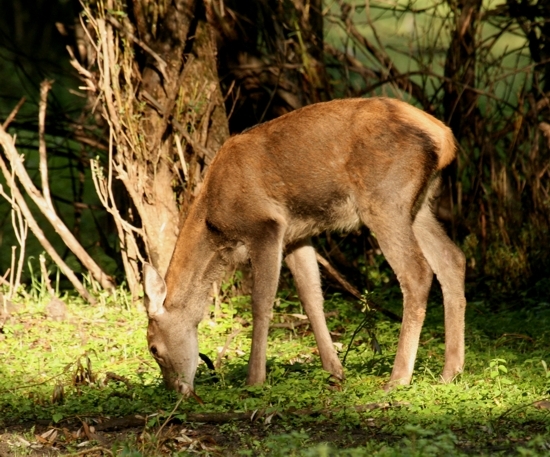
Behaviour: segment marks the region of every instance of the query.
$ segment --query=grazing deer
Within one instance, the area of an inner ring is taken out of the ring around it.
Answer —
[[[190,210],[179,235],[165,279],[149,264],[144,267],[145,304],[149,320],[147,337],[150,351],[160,366],[166,385],[186,395],[191,395],[199,355],[197,328],[204,314],[213,282],[218,281],[228,265],[250,260],[253,279],[252,297],[253,329],[247,384],[262,384],[266,378],[266,354],[269,324],[283,257],[292,272],[300,299],[310,320],[318,346],[323,368],[339,379],[344,379],[343,368],[335,350],[325,321],[319,271],[310,237],[326,230],[346,232],[364,223],[374,232],[384,255],[396,274],[403,292],[404,310],[396,357],[388,387],[410,383],[434,272],[442,286],[445,310],[445,363],[441,379],[449,381],[462,370],[464,362],[465,257],[436,220],[430,206],[440,187],[439,172],[455,158],[456,148],[453,134],[441,121],[404,102],[387,98],[337,100],[308,106],[252,128],[227,140],[211,163],[201,191]]]

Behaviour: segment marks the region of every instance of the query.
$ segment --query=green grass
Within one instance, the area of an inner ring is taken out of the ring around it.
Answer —
[[[7,321],[0,336],[0,432],[0,443],[14,455],[33,455],[32,443],[42,445],[41,452],[57,448],[63,453],[76,453],[94,446],[94,440],[78,431],[84,421],[93,425],[109,418],[137,414],[148,419],[148,425],[123,431],[105,441],[96,440],[96,455],[184,455],[189,451],[203,455],[408,456],[499,455],[547,455],[550,450],[550,410],[547,403],[536,403],[550,398],[550,303],[531,303],[523,310],[515,303],[498,305],[499,313],[486,302],[470,300],[467,319],[467,365],[464,373],[450,385],[437,382],[443,363],[444,345],[443,312],[436,292],[429,308],[412,384],[386,394],[380,389],[389,377],[400,325],[375,314],[375,335],[383,353],[373,353],[370,335],[363,329],[351,342],[351,336],[364,317],[355,305],[335,296],[326,303],[326,311],[335,313],[328,322],[342,355],[350,347],[346,362],[346,381],[341,387],[332,386],[320,365],[310,327],[274,328],[270,334],[267,384],[261,387],[244,386],[251,333],[251,314],[247,297],[227,298],[201,325],[199,349],[213,360],[232,334],[218,373],[219,383],[214,383],[205,364],[200,365],[195,389],[205,405],[189,399],[179,403],[176,394],[165,391],[155,364],[147,352],[145,338],[146,314],[127,305],[128,298],[120,291],[116,299],[103,297],[101,306],[92,307],[65,295],[69,313],[63,322],[53,322],[44,311],[49,298],[29,297]],[[222,413],[258,410],[256,421],[224,421],[215,425],[188,422],[191,413]],[[274,323],[299,321],[300,306],[292,295],[281,295],[274,312]],[[400,312],[400,294],[392,288],[377,301],[395,312]],[[50,444],[35,436],[54,428],[59,434]],[[378,404],[385,407],[357,413],[357,405]],[[159,433],[159,424],[173,418]],[[307,414],[292,414],[294,410],[309,410]],[[17,435],[32,446],[22,445]]]

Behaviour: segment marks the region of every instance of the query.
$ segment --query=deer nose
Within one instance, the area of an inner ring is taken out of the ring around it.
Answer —
[[[204,404],[203,400],[194,392],[192,385],[180,379],[176,379],[174,383],[174,389],[177,391],[185,398],[193,397],[195,400],[201,404]]]

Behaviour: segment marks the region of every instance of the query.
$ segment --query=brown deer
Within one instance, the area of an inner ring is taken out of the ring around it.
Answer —
[[[453,134],[441,121],[404,102],[387,98],[337,100],[308,106],[252,128],[227,140],[211,163],[202,189],[191,208],[180,233],[164,280],[150,264],[144,267],[145,304],[149,319],[147,338],[150,352],[160,366],[166,385],[186,395],[191,395],[198,358],[197,327],[204,314],[213,282],[218,281],[229,264],[250,261],[253,279],[252,299],[253,329],[247,384],[262,384],[266,378],[266,354],[269,324],[283,256],[292,273],[300,299],[310,320],[318,346],[323,368],[339,379],[344,379],[343,368],[335,350],[325,321],[319,271],[310,237],[326,230],[348,231],[363,223],[373,231],[384,255],[396,274],[403,292],[404,312],[395,361],[388,387],[398,384],[408,384],[411,380],[433,274],[437,274],[444,296],[446,344],[442,381],[449,381],[462,370],[464,362],[464,323],[466,302],[464,293],[465,257],[436,220],[430,206],[440,187],[439,172],[455,158],[456,148]]]

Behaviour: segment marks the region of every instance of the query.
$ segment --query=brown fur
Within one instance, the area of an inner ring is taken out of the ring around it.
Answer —
[[[315,334],[324,368],[339,378],[343,378],[343,369],[332,344],[322,310],[323,304],[318,268],[309,238],[326,230],[347,231],[363,223],[373,230],[386,257],[399,279],[404,297],[403,323],[394,366],[389,385],[410,382],[429,291],[434,271],[442,285],[445,304],[446,360],[442,378],[447,381],[461,371],[464,361],[464,256],[446,235],[432,214],[431,202],[439,186],[438,172],[452,161],[456,153],[455,141],[449,129],[437,119],[401,101],[384,98],[339,100],[308,106],[234,136],[225,143],[210,166],[203,188],[183,226],[164,282],[150,267],[145,270],[145,293],[150,323],[148,338],[168,384],[186,393],[192,386],[196,363],[196,328],[207,302],[209,288],[228,264],[250,259],[253,276],[253,336],[248,378],[250,384],[264,382],[269,321],[284,252]],[[175,335],[191,335],[188,340]]]

